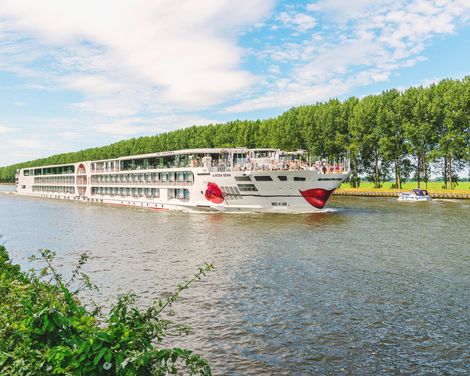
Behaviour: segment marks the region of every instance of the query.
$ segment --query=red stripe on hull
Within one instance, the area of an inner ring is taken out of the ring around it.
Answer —
[[[306,201],[313,206],[319,209],[322,209],[325,205],[332,192],[336,189],[328,190],[320,188],[315,188],[313,189],[306,190],[302,191],[299,190],[299,191]]]

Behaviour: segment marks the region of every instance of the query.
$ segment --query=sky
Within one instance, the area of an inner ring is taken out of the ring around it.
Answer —
[[[322,0],[296,1],[252,0],[42,0],[0,0],[0,166],[56,154],[109,144],[127,138],[156,134],[190,126],[241,119],[261,119],[277,116],[291,107],[336,98],[360,97],[391,88],[403,89],[417,85],[428,85],[443,78],[461,78],[470,74],[470,0]]]

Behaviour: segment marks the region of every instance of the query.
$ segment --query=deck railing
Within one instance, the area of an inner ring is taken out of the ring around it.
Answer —
[[[107,182],[91,181],[90,185],[96,185],[105,186],[109,185],[112,186],[123,185],[130,186],[137,185],[141,186],[148,185],[156,186],[154,185],[163,186],[190,186],[194,184],[194,182],[179,182],[175,181],[171,182],[153,181],[147,182],[140,182],[128,181],[120,182],[122,181],[116,182]]]
[[[345,173],[350,171],[348,159],[337,162],[330,163],[326,161],[320,161],[308,164],[304,161],[295,160],[293,161],[277,161],[273,160],[269,161],[252,160],[251,162],[246,162],[231,164],[232,163],[214,161],[208,166],[197,160],[193,160],[186,165],[152,166],[154,165],[144,166],[137,166],[134,168],[123,169],[117,168],[96,168],[91,170],[91,173],[106,173],[146,171],[153,170],[179,169],[184,168],[199,168],[206,167],[209,171],[218,172],[243,171],[299,171],[303,170],[312,171],[316,171],[323,174],[330,174]]]

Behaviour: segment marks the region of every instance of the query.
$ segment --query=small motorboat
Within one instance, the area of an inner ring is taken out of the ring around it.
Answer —
[[[400,192],[398,195],[398,200],[401,201],[429,201],[431,200],[431,196],[429,194],[427,190],[417,189],[415,189],[410,192]]]

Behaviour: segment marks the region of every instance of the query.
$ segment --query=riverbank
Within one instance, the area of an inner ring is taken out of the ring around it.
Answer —
[[[417,182],[410,182],[403,184],[403,189],[392,189],[391,187],[392,183],[388,182],[384,183],[383,187],[379,188],[374,188],[372,183],[362,182],[359,188],[351,188],[348,184],[344,184],[334,192],[335,195],[350,196],[377,197],[397,197],[400,192],[406,192],[417,188]],[[460,182],[458,186],[452,189],[442,189],[444,182],[428,182],[427,189],[431,197],[437,198],[458,199],[470,199],[470,182]],[[421,184],[421,189],[426,189],[424,183]]]

